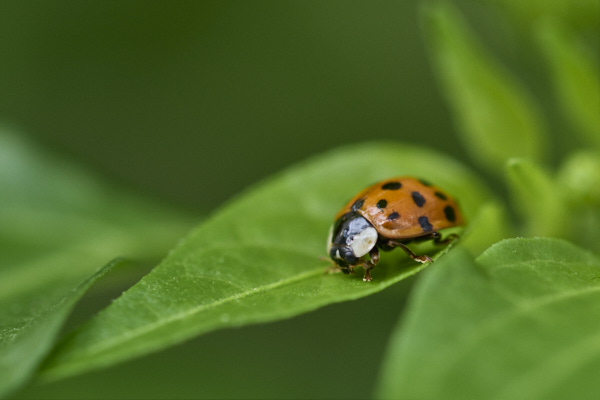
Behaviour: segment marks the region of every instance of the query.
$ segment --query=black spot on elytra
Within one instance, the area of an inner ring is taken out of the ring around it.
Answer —
[[[376,205],[379,209],[384,209],[387,205],[387,201],[384,199],[382,199],[378,201]]]
[[[433,194],[437,197],[442,200],[446,200],[447,199],[446,195],[445,195],[442,193],[437,191]]]
[[[418,220],[420,225],[424,232],[425,231],[430,231],[434,228],[433,227],[426,216],[422,216],[418,218]]]
[[[418,192],[417,193],[416,191],[411,194],[413,200],[418,207],[423,207],[426,201],[424,197]]]
[[[422,179],[418,179],[418,181],[422,184],[426,186],[431,186],[431,183],[427,181]]]
[[[399,213],[395,212],[391,212],[393,213],[389,214],[387,219],[390,220],[394,220],[399,218],[400,217]]]
[[[399,182],[389,182],[383,185],[382,184],[382,189],[387,190],[397,190],[401,188],[402,186],[403,185]]]
[[[449,222],[455,222],[456,218],[455,212],[453,208],[453,207],[449,206],[449,205],[444,208],[444,213],[446,217]]]
[[[356,211],[361,208],[364,203],[365,200],[363,199],[359,199],[355,201],[351,208],[354,211]]]

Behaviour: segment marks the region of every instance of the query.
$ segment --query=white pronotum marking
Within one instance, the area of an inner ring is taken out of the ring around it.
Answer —
[[[378,235],[376,230],[372,227],[368,227],[358,234],[354,236],[350,246],[355,256],[359,258],[363,256],[369,252],[375,245],[377,241]]]

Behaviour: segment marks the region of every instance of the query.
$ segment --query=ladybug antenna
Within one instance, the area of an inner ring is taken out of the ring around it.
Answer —
[[[333,265],[333,266],[337,267],[337,265],[330,257],[320,256],[319,259],[325,261],[326,261]]]
[[[330,267],[325,269],[324,273],[327,274],[329,274],[341,272],[341,270],[339,267],[332,259],[328,257],[320,256],[319,259],[325,261],[329,262],[331,265]]]

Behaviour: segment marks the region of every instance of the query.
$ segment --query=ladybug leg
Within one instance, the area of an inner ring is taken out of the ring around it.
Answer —
[[[375,246],[370,252],[369,254],[370,254],[371,261],[373,265],[374,266],[379,263],[380,257],[379,249]]]
[[[406,252],[409,257],[416,261],[421,262],[419,263],[433,262],[433,261],[429,256],[425,255],[418,255],[412,251],[403,243],[399,241],[393,240],[388,240],[387,244],[393,247],[397,247],[401,248],[404,252]]]
[[[434,233],[430,234],[431,239],[433,239],[435,245],[445,245],[450,243],[458,239],[460,237],[456,234],[451,234],[447,236],[443,241],[442,239],[442,235],[438,232],[432,232]]]
[[[376,246],[369,253],[370,257],[370,261],[363,261],[362,265],[363,265],[365,272],[363,279],[363,281],[368,282],[372,281],[372,279],[370,275],[370,270],[376,266],[380,259],[379,250]]]

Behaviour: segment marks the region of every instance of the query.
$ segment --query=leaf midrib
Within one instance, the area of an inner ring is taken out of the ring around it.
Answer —
[[[208,309],[213,308],[263,292],[267,290],[274,289],[314,276],[323,274],[323,269],[319,268],[302,273],[265,285],[226,297],[212,302],[199,305],[161,319],[153,323],[146,324],[140,327],[126,331],[123,335],[114,336],[107,340],[97,342],[87,347],[86,351],[80,352],[80,355],[85,355],[89,356],[100,353],[105,350],[141,336],[171,323],[194,315]]]

